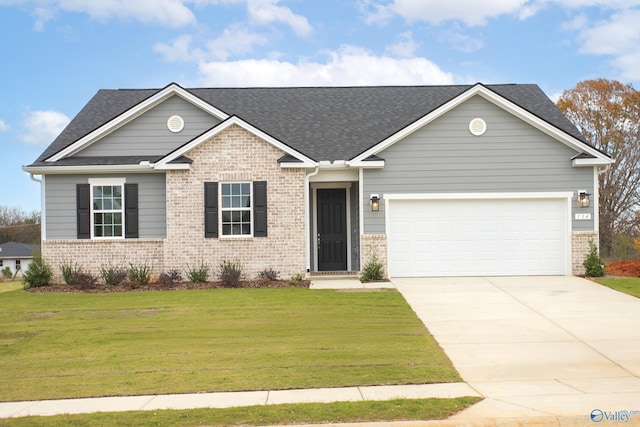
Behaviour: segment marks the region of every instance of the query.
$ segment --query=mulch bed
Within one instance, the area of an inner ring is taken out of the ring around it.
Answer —
[[[640,277],[640,260],[629,260],[631,261],[625,261],[608,263],[605,265],[606,275],[629,277]]]
[[[223,285],[221,282],[204,282],[200,283],[186,282],[182,282],[171,285],[162,285],[158,283],[150,283],[146,285],[141,285],[130,283],[124,283],[119,285],[111,286],[100,284],[94,286],[90,288],[82,288],[65,284],[57,284],[34,288],[27,289],[27,291],[37,293],[104,293],[161,290],[191,290],[208,289],[231,288]],[[249,281],[241,281],[235,288],[307,288],[311,285],[309,280],[302,280],[295,285],[291,285],[288,281],[282,280],[266,281],[268,280],[251,280]]]

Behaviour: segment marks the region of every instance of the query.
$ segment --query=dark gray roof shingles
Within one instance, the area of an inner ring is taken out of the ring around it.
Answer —
[[[25,258],[31,258],[35,249],[39,247],[38,245],[27,244],[23,243],[11,242],[0,244],[0,259]]]
[[[453,85],[449,86],[321,87],[277,88],[199,88],[186,90],[231,116],[235,115],[305,155],[317,161],[326,160],[348,160],[353,158],[469,89],[472,85]],[[51,145],[46,149],[33,165],[44,165],[44,160],[156,93],[159,89],[123,89],[117,90],[100,90],[78,114]],[[585,139],[575,127],[556,107],[537,85],[487,85],[486,87],[523,108],[543,120],[586,143]]]

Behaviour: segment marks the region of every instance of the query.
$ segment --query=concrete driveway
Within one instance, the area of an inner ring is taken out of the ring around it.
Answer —
[[[497,417],[582,416],[591,424],[590,415],[607,417],[626,410],[632,418],[628,425],[640,425],[640,300],[586,280],[574,277],[501,277],[497,278],[440,278],[396,279],[392,281],[443,348],[465,381],[487,398],[483,402],[456,415],[459,420]]]

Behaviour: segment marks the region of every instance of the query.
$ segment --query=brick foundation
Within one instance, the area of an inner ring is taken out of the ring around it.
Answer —
[[[361,236],[361,261],[360,266],[364,267],[374,254],[377,256],[379,262],[383,265],[385,278],[389,277],[388,276],[387,253],[387,236],[384,234],[366,234]]]
[[[147,265],[151,267],[153,275],[158,275],[164,270],[163,255],[163,239],[124,239],[120,240],[46,240],[42,242],[42,255],[45,261],[51,265],[54,274],[53,283],[63,283],[60,267],[64,264],[76,265],[84,271],[90,272],[99,277],[101,266],[112,266],[120,268],[128,268],[130,263],[136,266]]]
[[[589,251],[589,243],[592,239],[598,247],[599,244],[597,232],[588,231],[572,232],[572,275],[581,275],[585,274],[585,270],[583,263]]]

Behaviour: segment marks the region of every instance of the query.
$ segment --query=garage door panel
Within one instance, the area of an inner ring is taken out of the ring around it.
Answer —
[[[499,275],[544,274],[565,274],[568,239],[567,225],[568,209],[566,199],[499,199],[489,200],[389,200],[388,246],[389,274],[393,277],[414,276]]]

